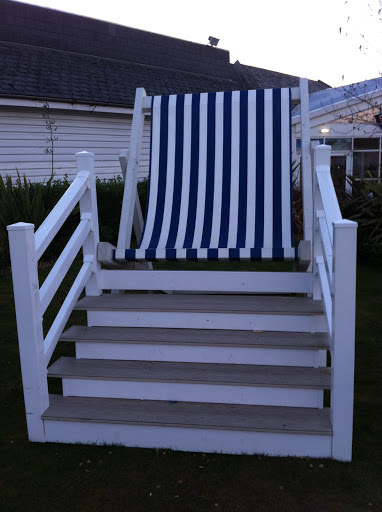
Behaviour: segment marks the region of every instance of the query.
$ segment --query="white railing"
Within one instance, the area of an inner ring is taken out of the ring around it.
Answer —
[[[78,174],[72,184],[40,227],[35,234],[33,224],[19,223],[8,226],[17,325],[28,434],[30,441],[45,442],[45,436],[41,415],[49,404],[47,381],[47,366],[56,346],[58,340],[81,293],[85,286],[87,295],[100,295],[99,285],[100,267],[96,257],[97,246],[99,242],[98,219],[94,167],[94,154],[86,152],[76,153]],[[80,222],[40,289],[38,277],[38,261],[78,202],[80,206]],[[43,316],[62,281],[82,246],[83,264],[45,338],[43,334]]]
[[[313,249],[313,298],[323,300],[330,342],[331,364],[331,417],[333,432],[332,455],[334,459],[351,460],[352,442],[354,375],[355,304],[356,284],[356,255],[357,223],[342,218],[330,172],[330,146],[320,145],[314,148],[314,226]]]

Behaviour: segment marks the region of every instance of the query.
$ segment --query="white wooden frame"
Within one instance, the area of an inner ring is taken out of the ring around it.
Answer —
[[[313,279],[313,299],[323,298],[329,333],[332,371],[331,404],[331,418],[333,431],[332,458],[350,461],[352,453],[352,437],[354,381],[355,323],[357,223],[342,218],[330,172],[330,146],[319,145],[314,148],[314,204]]]
[[[49,404],[47,381],[47,366],[63,329],[84,286],[88,295],[99,295],[103,289],[136,290],[188,290],[203,293],[212,291],[234,293],[300,293],[313,294],[313,299],[323,299],[332,360],[331,417],[333,431],[331,457],[341,460],[351,460],[354,374],[355,290],[356,266],[356,223],[342,219],[330,173],[330,147],[322,145],[314,147],[314,185],[312,191],[309,138],[305,138],[303,163],[304,187],[305,242],[313,244],[313,272],[293,273],[247,272],[214,272],[102,270],[96,256],[99,244],[99,233],[94,168],[94,154],[85,152],[76,153],[78,173],[75,180],[36,233],[32,224],[18,223],[8,227],[25,404],[29,440],[45,442],[45,429],[41,416]],[[144,117],[150,102],[142,88],[137,91],[130,151],[121,155],[121,165],[123,170],[127,159],[125,190],[117,251],[124,251],[130,241],[133,223],[138,237],[142,226],[142,216],[137,199],[137,183],[138,161]],[[40,258],[78,201],[82,219],[43,285],[39,287],[37,265]],[[42,327],[43,315],[81,246],[83,251],[83,265],[45,339]],[[266,328],[277,330],[284,329],[279,318],[267,316]],[[316,330],[312,321],[302,329],[289,317],[288,330]],[[307,97],[307,84],[301,80],[301,100]],[[251,325],[244,326],[238,316],[236,329],[252,329]],[[90,325],[97,323],[93,313],[88,313]],[[203,328],[205,319],[202,313],[199,320]],[[112,317],[119,313],[112,312],[109,316],[116,326]],[[319,330],[324,331],[325,327],[320,325]],[[294,98],[300,93],[293,91]],[[224,315],[217,313],[225,321]]]
[[[136,91],[130,146],[129,152],[120,155],[127,159],[127,165],[122,162],[120,157],[122,171],[125,178],[125,184],[117,248],[115,252],[115,259],[120,262],[125,262],[125,249],[130,248],[132,230],[133,226],[136,233],[141,233],[143,218],[136,190],[139,165],[139,159],[144,122],[144,115],[151,113],[151,97],[147,96],[145,91],[142,87]],[[302,147],[301,171],[303,183],[304,234],[304,241],[311,246],[313,217],[312,207],[313,203],[312,194],[312,171],[310,147],[309,104],[308,80],[301,77],[299,87],[291,89],[292,101],[300,100],[301,113]],[[106,263],[111,252],[104,246],[102,256]],[[303,252],[307,252],[305,247]]]
[[[9,239],[17,324],[28,435],[31,441],[45,442],[45,430],[41,416],[50,403],[47,384],[47,366],[60,336],[77,300],[85,286],[87,295],[97,295],[101,294],[100,283],[100,265],[97,261],[96,254],[99,238],[98,220],[94,166],[94,153],[80,152],[76,154],[78,174],[76,178],[35,234],[34,225],[22,222],[8,226]],[[38,277],[38,261],[78,202],[80,206],[81,219],[79,224],[50,273],[40,288]],[[81,247],[83,252],[83,264],[45,339],[43,335],[43,315]]]

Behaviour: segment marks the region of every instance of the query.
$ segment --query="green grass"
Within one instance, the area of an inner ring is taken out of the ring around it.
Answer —
[[[382,268],[360,265],[358,271],[354,447],[353,462],[349,464],[326,460],[299,458],[281,458],[182,453],[168,450],[151,450],[116,447],[28,443],[27,437],[13,303],[11,280],[9,275],[0,276],[0,359],[1,363],[0,378],[1,409],[0,420],[0,510],[38,512],[51,511],[60,512],[177,511],[320,512],[382,511]],[[48,313],[48,324],[69,288],[69,284],[66,280]],[[78,312],[73,321],[83,321],[85,317]],[[60,348],[60,353],[71,353],[72,347]]]

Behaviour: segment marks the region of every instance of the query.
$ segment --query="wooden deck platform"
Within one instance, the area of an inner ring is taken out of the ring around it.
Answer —
[[[325,350],[329,348],[327,333],[280,332],[266,331],[261,332],[251,331],[220,330],[210,331],[203,329],[183,329],[116,327],[102,327],[72,326],[61,335],[60,341],[64,342],[107,343],[155,344],[178,345],[249,347],[280,348],[315,350]]]
[[[76,303],[75,309],[93,311],[130,311],[161,312],[214,313],[225,314],[229,313],[250,314],[258,313],[265,314],[304,315],[323,315],[323,306],[321,301],[314,301],[308,297],[256,295],[200,295],[194,294],[190,295],[174,294],[104,294],[100,296],[87,296]]]
[[[46,420],[110,423],[117,423],[171,427],[180,427],[263,432],[326,435],[331,435],[330,411],[326,409],[256,406],[228,404],[181,402],[174,403],[165,401],[111,399],[107,398],[67,397],[56,395],[50,395],[50,404],[47,410],[43,413],[42,418]]]
[[[201,384],[280,387],[312,389],[330,389],[330,368],[315,368],[249,365],[170,362],[130,361],[79,359],[67,357],[62,357],[48,369],[48,376],[59,378],[111,380],[158,382],[197,383]]]

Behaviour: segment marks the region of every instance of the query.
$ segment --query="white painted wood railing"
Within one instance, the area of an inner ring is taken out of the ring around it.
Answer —
[[[35,234],[34,225],[21,222],[8,226],[17,325],[28,434],[30,441],[45,442],[45,437],[41,415],[49,404],[47,381],[47,366],[56,346],[58,340],[81,293],[85,286],[87,295],[97,295],[101,293],[99,285],[100,267],[96,257],[99,240],[98,220],[93,153],[81,152],[76,154],[78,174],[68,189]],[[78,202],[80,206],[80,222],[40,289],[38,277],[38,261]],[[43,316],[66,274],[81,248],[83,253],[83,264],[45,338],[43,334]]]
[[[354,377],[355,306],[356,286],[356,257],[357,223],[342,218],[330,172],[330,146],[321,145],[314,147],[314,226],[313,249],[313,298],[323,300],[329,331],[332,374],[331,399],[331,417],[333,432],[332,457],[342,460],[351,460],[352,444]]]

